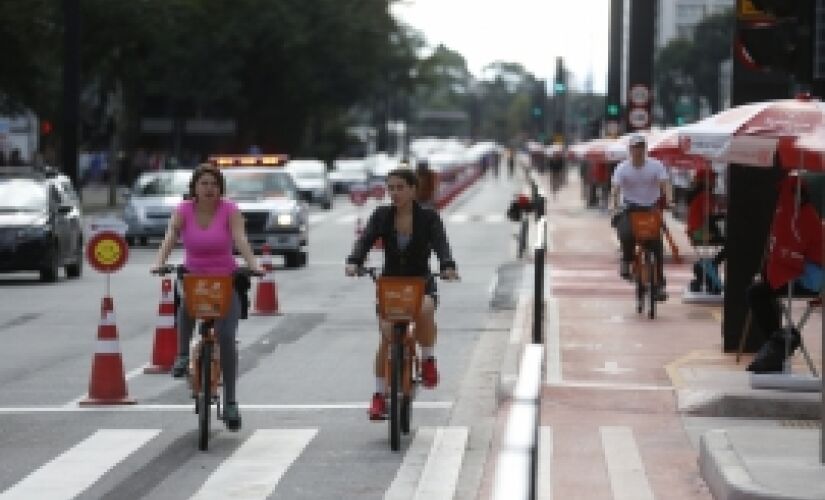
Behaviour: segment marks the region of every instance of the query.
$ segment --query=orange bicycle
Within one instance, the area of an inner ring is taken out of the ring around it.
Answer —
[[[660,281],[657,259],[652,245],[661,240],[662,234],[662,214],[657,210],[629,211],[630,223],[636,244],[631,271],[636,288],[637,308],[637,313],[642,314],[645,308],[645,302],[648,302],[648,317],[651,319],[655,318],[656,310],[656,296]]]
[[[218,420],[222,420],[223,416],[219,391],[221,383],[220,355],[218,341],[218,333],[215,328],[215,322],[225,316],[229,309],[233,293],[235,293],[233,276],[191,275],[184,266],[167,265],[157,269],[156,274],[163,276],[174,272],[183,283],[183,296],[189,315],[199,322],[198,330],[200,338],[196,342],[190,362],[189,383],[195,403],[195,412],[198,416],[199,450],[207,451],[211,416],[211,406],[214,402]],[[235,274],[250,276],[256,274],[246,267],[236,269]]]
[[[376,284],[376,290],[379,318],[392,323],[392,336],[389,354],[384,361],[384,377],[389,378],[388,395],[389,404],[388,415],[390,449],[394,451],[400,450],[400,435],[410,433],[413,401],[420,379],[420,362],[414,330],[414,319],[420,313],[427,277],[413,277],[379,276],[376,268],[365,267],[358,270],[358,276],[369,275]]]

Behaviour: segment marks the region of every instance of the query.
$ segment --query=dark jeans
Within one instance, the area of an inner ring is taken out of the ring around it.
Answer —
[[[650,207],[628,206],[619,216],[616,225],[617,232],[621,247],[622,260],[626,262],[632,262],[634,259],[634,253],[636,241],[633,233],[629,214],[632,212],[640,212],[649,211]],[[645,243],[653,252],[656,258],[658,272],[661,284],[665,285],[665,278],[663,268],[663,242],[661,236],[656,240]]]

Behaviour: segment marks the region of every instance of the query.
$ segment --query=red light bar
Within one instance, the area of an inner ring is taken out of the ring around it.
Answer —
[[[282,154],[278,155],[213,155],[208,158],[208,162],[220,168],[258,166],[282,166],[288,160],[288,156]]]

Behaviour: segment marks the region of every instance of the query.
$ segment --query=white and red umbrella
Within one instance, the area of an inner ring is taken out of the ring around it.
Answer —
[[[770,167],[777,163],[784,169],[804,169],[818,171],[825,170],[825,103],[804,96],[796,99],[778,100],[737,106],[680,129],[679,134],[679,143],[682,153],[701,156],[709,159],[755,166]]]
[[[680,145],[679,136],[684,127],[675,127],[663,131],[655,136],[649,143],[648,148],[649,155],[662,161],[666,166],[679,169],[692,170],[698,170],[710,167],[710,162],[705,157],[694,154],[689,154],[684,151]]]

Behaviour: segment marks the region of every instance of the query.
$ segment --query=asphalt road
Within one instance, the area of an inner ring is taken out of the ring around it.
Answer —
[[[240,325],[240,374],[238,390],[244,422],[238,434],[216,425],[208,452],[197,451],[196,422],[186,384],[165,375],[147,375],[141,370],[150,359],[159,295],[159,280],[148,273],[156,248],[132,248],[126,268],[111,277],[111,290],[129,394],[138,404],[131,406],[80,408],[76,402],[87,394],[105,277],[87,267],[81,279],[41,285],[34,274],[0,275],[0,473],[0,498],[43,499],[83,498],[152,499],[209,498],[213,497],[307,499],[374,498],[473,498],[480,484],[495,421],[495,379],[513,315],[508,306],[491,308],[491,296],[506,296],[519,280],[513,279],[514,227],[504,219],[505,206],[518,184],[505,180],[482,179],[443,213],[463,281],[440,284],[438,356],[442,382],[436,390],[420,391],[413,417],[413,431],[397,454],[389,450],[386,424],[368,422],[365,409],[373,387],[371,361],[377,340],[373,303],[375,291],[369,279],[348,279],[343,276],[343,262],[351,244],[357,215],[368,215],[369,206],[358,210],[341,197],[331,212],[313,212],[308,267],[298,270],[275,269],[282,316],[252,317]],[[497,279],[500,268],[509,272],[507,279]],[[180,261],[179,251],[169,261]]]

